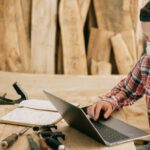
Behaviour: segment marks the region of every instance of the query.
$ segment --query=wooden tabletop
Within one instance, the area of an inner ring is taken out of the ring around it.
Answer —
[[[12,87],[12,84],[17,81],[28,96],[30,100],[30,98],[43,99],[47,99],[47,98],[42,91],[46,90],[61,97],[70,102],[74,102],[78,103],[83,106],[88,105],[94,102],[97,96],[104,93],[113,87],[118,81],[125,76],[67,76],[56,76],[48,75],[26,74],[12,73],[0,72],[0,86],[1,84],[0,96],[7,92],[7,97],[12,99],[19,98],[15,91]],[[73,150],[99,150],[100,148],[104,150],[135,150],[134,142],[131,142],[111,147],[107,147],[97,142],[89,137],[74,129],[68,126],[64,120],[63,120],[58,123],[58,129],[66,134],[66,139],[64,143],[67,148]],[[33,133],[31,128],[30,130],[20,137],[14,145],[9,148],[11,150],[28,150],[30,149],[26,138],[26,134],[31,133],[36,138]],[[12,125],[0,124],[0,141],[12,133],[18,131],[23,127]],[[7,106],[9,105],[4,106],[0,105],[0,116],[2,116],[13,109],[17,106]],[[118,112],[113,115],[122,120],[126,121],[126,117],[123,111]]]

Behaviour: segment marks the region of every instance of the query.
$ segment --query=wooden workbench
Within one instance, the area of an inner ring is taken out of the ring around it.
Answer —
[[[16,80],[20,84],[23,90],[25,91],[29,98],[46,99],[48,98],[43,94],[42,90],[46,90],[55,94],[63,98],[68,101],[78,103],[84,106],[94,102],[97,95],[104,93],[110,89],[119,81],[124,77],[122,76],[106,76],[108,77],[100,76],[54,76],[48,75],[26,74],[12,73],[0,72],[0,86],[1,84],[0,95],[1,95],[7,92],[7,97],[10,98],[10,97],[14,99],[18,96],[15,91],[12,87],[12,85]],[[131,142],[112,147],[106,147],[103,145],[98,143],[89,137],[83,134],[76,130],[71,128],[66,124],[63,119],[58,125],[59,130],[64,132],[66,134],[66,138],[65,143],[66,147],[72,150],[97,150],[101,148],[103,150],[135,150],[134,142]],[[0,124],[0,140],[4,139],[8,135],[17,131],[22,128],[21,126],[9,125]],[[26,137],[27,133],[32,133],[31,129],[22,136],[19,139],[9,150],[29,150],[29,146]],[[0,117],[16,107],[17,106],[0,106]],[[128,121],[126,116],[124,110],[114,113],[114,116],[121,119],[121,120]],[[146,130],[148,126],[144,127],[142,125],[138,126]],[[144,119],[143,122],[147,122]],[[131,123],[132,125],[132,120]]]

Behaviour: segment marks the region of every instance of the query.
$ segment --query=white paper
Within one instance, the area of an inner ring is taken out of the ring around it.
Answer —
[[[34,109],[45,110],[53,111],[57,111],[53,104],[48,100],[43,100],[29,99],[31,100],[26,100],[22,101],[19,105],[19,107],[25,107]]]
[[[18,108],[14,109],[14,110],[10,112],[6,115],[0,118],[0,121],[3,122],[9,123],[9,122],[13,124],[18,124],[35,125],[45,125],[54,123],[61,119],[61,115],[58,112],[46,111],[37,110],[28,108]]]

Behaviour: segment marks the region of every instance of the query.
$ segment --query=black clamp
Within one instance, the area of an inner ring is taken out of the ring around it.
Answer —
[[[20,98],[15,100],[10,99],[6,98],[7,93],[6,93],[2,96],[0,96],[0,105],[13,105],[19,103],[24,100],[27,100],[27,97],[23,91],[20,87],[16,81],[13,85],[13,87],[17,93],[19,96],[20,94]]]
[[[37,126],[33,127],[33,131],[38,135],[43,137],[47,145],[54,149],[55,150],[64,150],[65,148],[65,147],[62,143],[62,141],[66,140],[65,139],[65,135],[61,132],[53,131],[54,128],[56,131],[57,127],[57,126],[53,124],[49,125],[43,126]]]
[[[65,135],[61,132],[57,132],[47,131],[43,131],[38,133],[41,134],[43,138],[50,137],[55,138],[53,139],[63,138],[61,139],[65,140]]]

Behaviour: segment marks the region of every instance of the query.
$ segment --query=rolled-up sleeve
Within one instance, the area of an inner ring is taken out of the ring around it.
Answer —
[[[125,79],[121,80],[111,91],[106,94],[102,96],[100,96],[101,99],[110,102],[112,105],[114,110],[124,106],[133,104],[135,101],[142,97],[145,91],[142,80],[141,69],[141,63],[143,58],[141,58],[133,68],[130,72]]]

